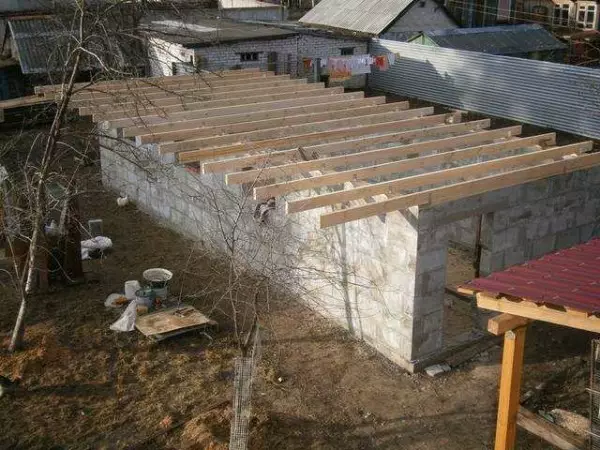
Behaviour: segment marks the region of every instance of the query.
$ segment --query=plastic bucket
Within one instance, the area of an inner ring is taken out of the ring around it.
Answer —
[[[145,306],[149,308],[153,306],[155,298],[155,293],[152,289],[148,288],[144,288],[136,291],[135,296],[135,300],[138,305]]]
[[[156,296],[162,299],[166,299],[168,295],[168,285],[173,276],[172,272],[166,269],[160,268],[147,269],[147,270],[143,272],[143,277],[147,283],[150,288],[155,292]]]

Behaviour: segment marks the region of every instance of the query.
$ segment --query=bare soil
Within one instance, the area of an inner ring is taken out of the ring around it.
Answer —
[[[99,448],[227,448],[234,357],[238,354],[227,313],[213,306],[225,291],[220,261],[205,257],[192,260],[193,277],[182,274],[190,269],[191,242],[164,228],[132,206],[117,208],[115,193],[103,191],[94,166],[83,177],[94,192],[81,198],[82,219],[101,218],[104,222],[104,233],[114,241],[114,251],[104,259],[86,264],[91,282],[34,298],[27,319],[26,350],[14,355],[0,352],[0,374],[23,377],[18,389],[0,399],[0,449]],[[254,391],[251,449],[455,449],[493,449],[501,349],[497,346],[460,368],[438,378],[403,371],[345,332],[291,299],[278,298],[263,317],[263,356]],[[180,336],[160,343],[151,343],[137,332],[117,334],[108,329],[120,312],[103,307],[105,296],[121,290],[126,279],[141,279],[142,270],[151,267],[167,267],[176,274],[171,292],[183,292],[195,306],[221,322],[211,340],[199,333]],[[534,407],[548,409],[560,407],[586,413],[585,374],[590,334],[535,323],[528,333],[523,393],[567,367],[575,367],[582,375],[558,379]],[[19,303],[6,286],[0,293],[0,338],[4,349]],[[518,449],[545,449],[549,447],[520,431]]]

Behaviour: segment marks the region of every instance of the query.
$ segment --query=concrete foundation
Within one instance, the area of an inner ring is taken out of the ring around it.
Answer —
[[[202,240],[207,248],[228,254],[234,240],[237,262],[265,275],[301,298],[315,310],[345,327],[399,365],[411,370],[443,349],[442,330],[447,248],[449,240],[474,245],[475,227],[482,215],[482,273],[486,274],[587,240],[599,234],[598,219],[600,211],[600,167],[475,196],[434,207],[414,207],[409,210],[361,220],[322,230],[318,228],[320,209],[289,216],[284,215],[282,201],[260,221],[254,218],[257,204],[244,194],[244,186],[226,186],[222,176],[194,174],[165,157],[159,158],[154,146],[135,149],[133,159],[130,147],[115,139],[118,130],[108,130],[108,136],[101,139],[101,159],[104,185],[116,191],[127,194],[140,208],[162,221],[169,227],[193,239]]]

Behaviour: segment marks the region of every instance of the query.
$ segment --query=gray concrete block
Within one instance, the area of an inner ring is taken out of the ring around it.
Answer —
[[[537,258],[543,255],[551,252],[555,250],[556,242],[556,235],[552,234],[536,240],[532,242],[531,254],[531,258]]]
[[[496,253],[501,252],[509,248],[522,245],[525,243],[525,228],[516,226],[501,231],[494,234],[492,240],[492,245],[491,250]]]
[[[523,247],[513,248],[508,249],[504,251],[504,260],[503,264],[505,268],[508,267],[521,264],[526,261],[526,250],[524,246]]]
[[[564,249],[576,245],[580,243],[580,228],[572,228],[565,231],[561,232],[556,235],[556,239],[555,248],[557,250]]]
[[[426,252],[419,252],[417,255],[417,268],[418,272],[423,273],[431,271],[437,269],[445,267],[447,256],[447,251],[445,247],[443,247],[438,249]]]
[[[499,252],[493,253],[489,250],[483,249],[482,251],[480,263],[480,271],[482,276],[486,276],[494,272],[501,270],[505,267],[504,262],[504,252]]]

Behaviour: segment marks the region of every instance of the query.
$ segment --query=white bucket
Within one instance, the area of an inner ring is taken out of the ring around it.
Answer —
[[[172,272],[166,269],[160,268],[152,268],[144,271],[143,274],[144,279],[146,280],[149,286],[154,292],[157,297],[162,300],[166,299],[168,295],[168,285],[173,276]]]

